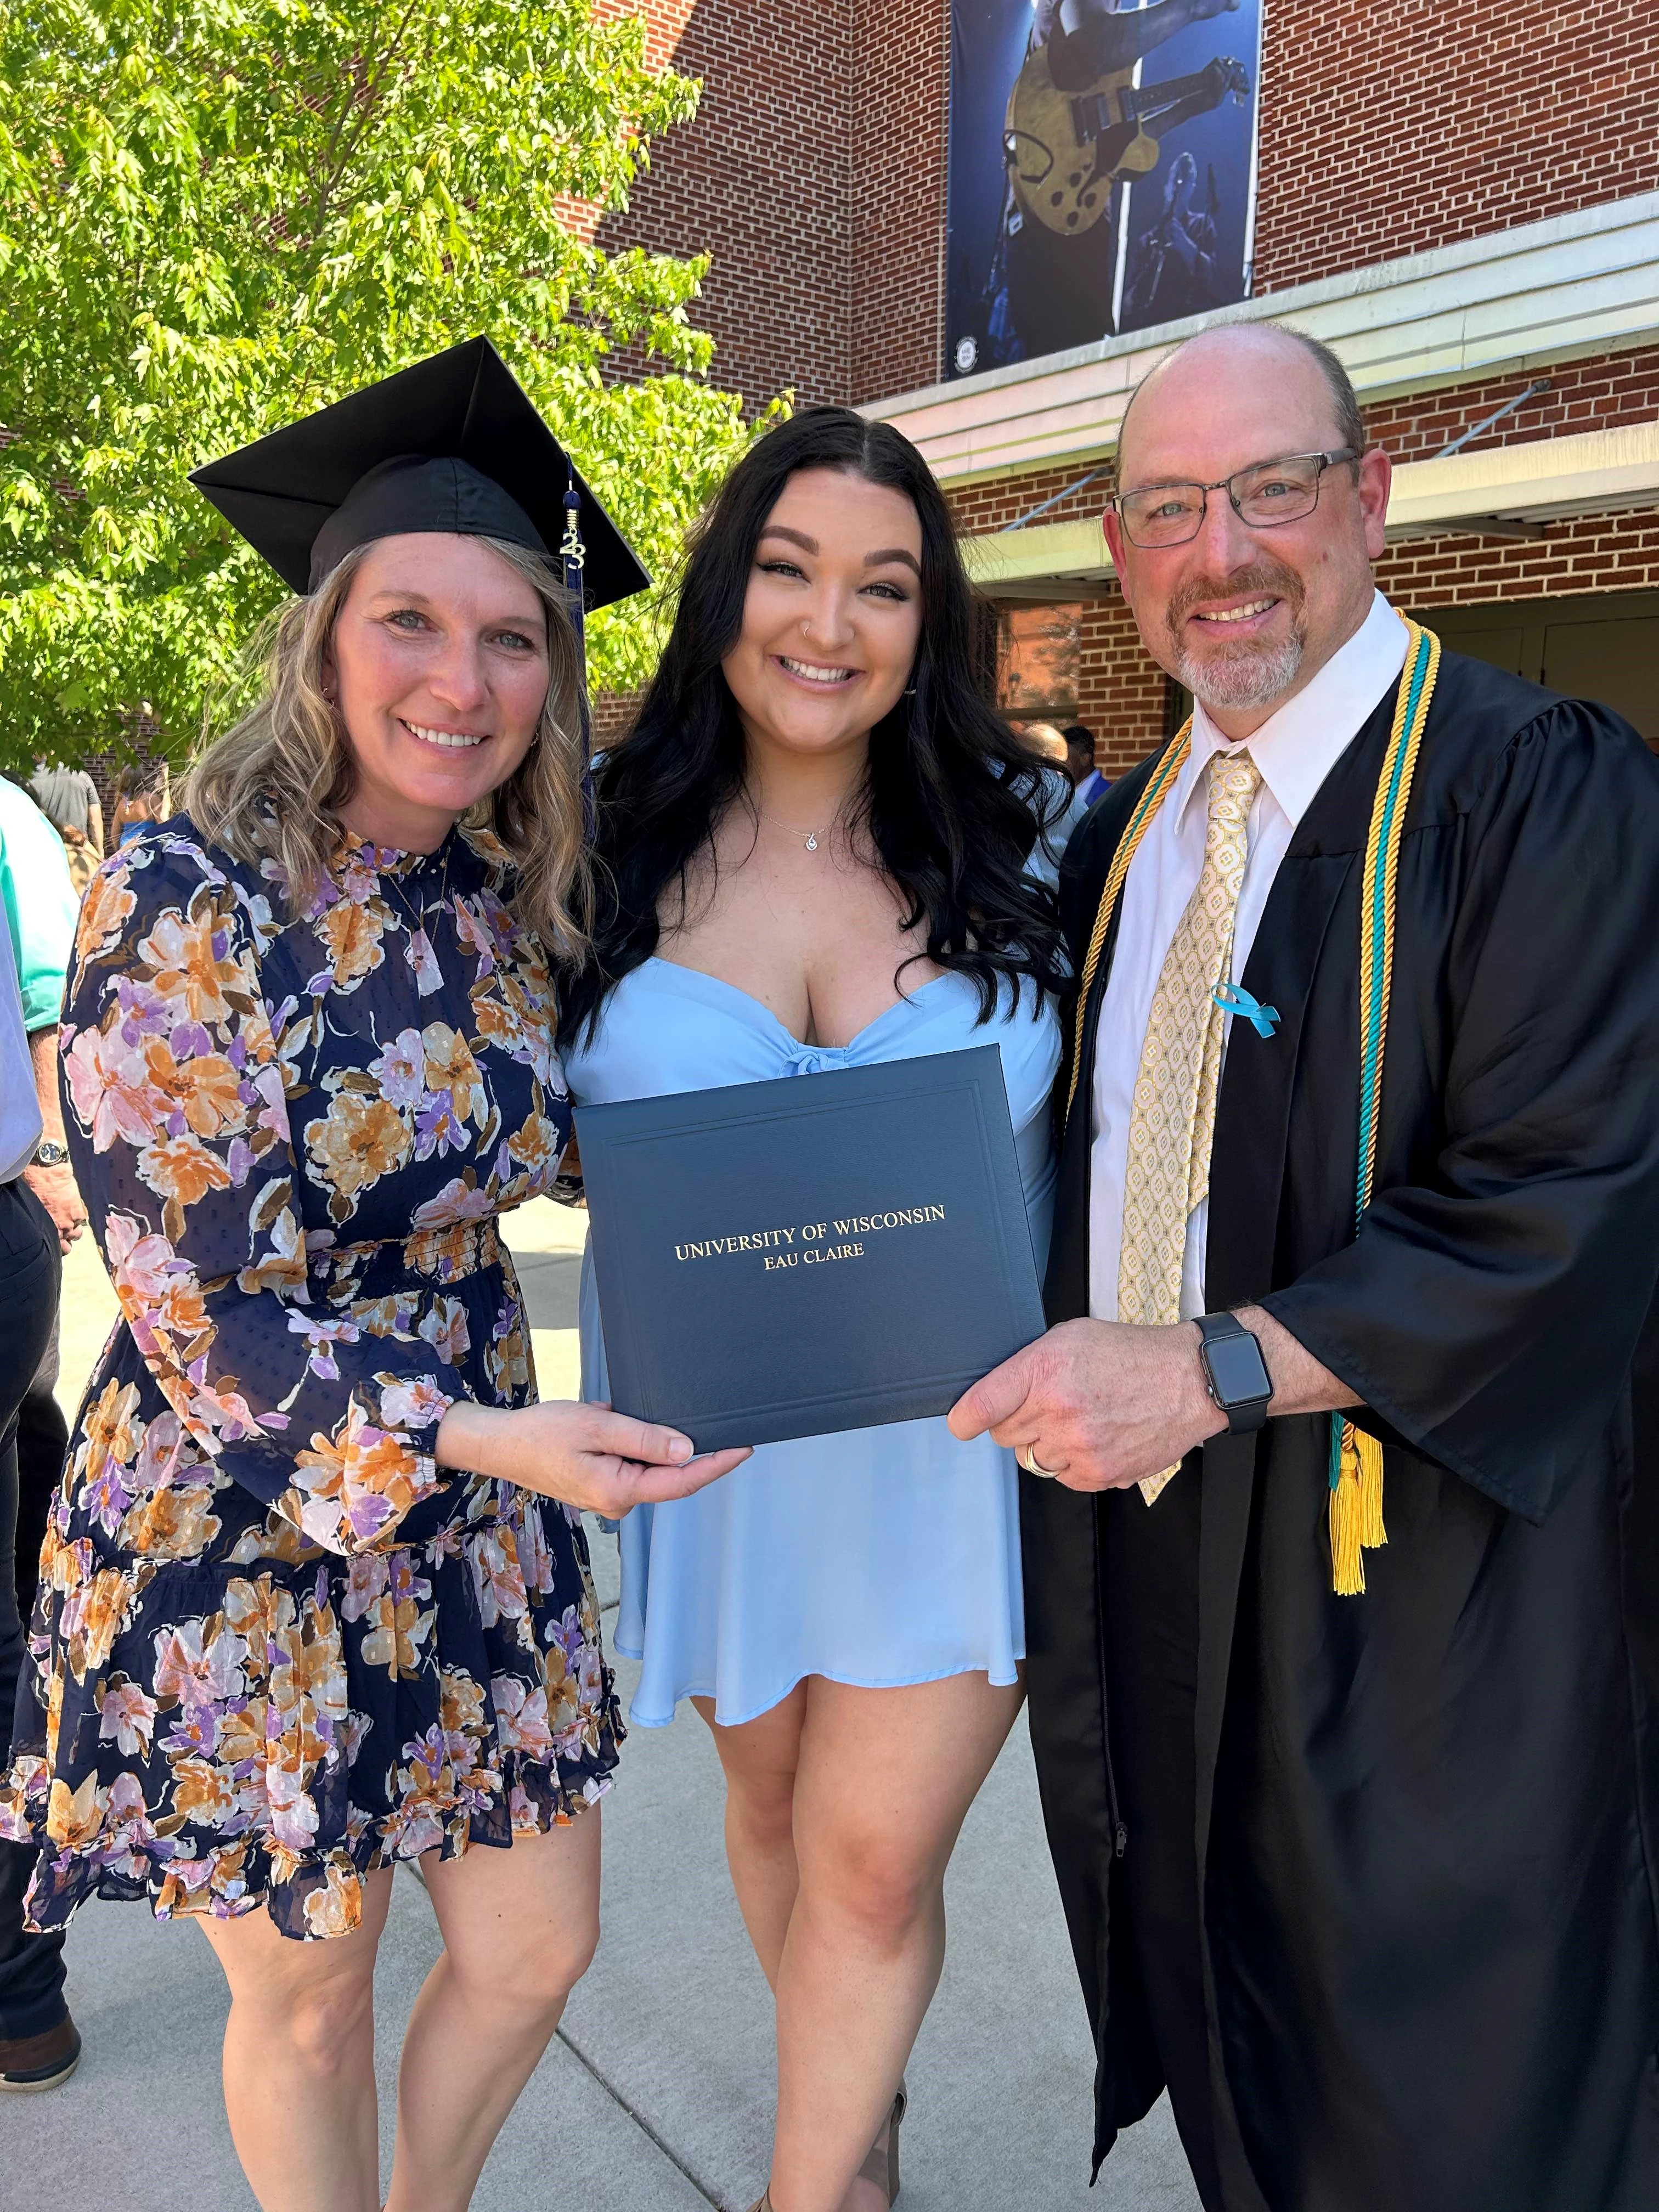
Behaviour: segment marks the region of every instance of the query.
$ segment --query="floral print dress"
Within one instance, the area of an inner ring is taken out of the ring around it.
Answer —
[[[274,876],[208,846],[185,816],[130,842],[99,871],[84,902],[61,1032],[73,1164],[113,1279],[122,1314],[88,1387],[47,1534],[0,1834],[41,1845],[27,1907],[35,1927],[59,1926],[87,1895],[149,1899],[158,1917],[265,1909],[289,1936],[325,1938],[357,1925],[365,1874],[436,1847],[447,1856],[569,1820],[607,1787],[622,1733],[578,1516],[554,1501],[434,1464],[434,1428],[456,1399],[517,1407],[534,1399],[528,1329],[498,1215],[550,1187],[571,1121],[551,1039],[551,985],[540,949],[504,905],[505,857],[486,834],[457,830],[429,857],[351,843],[297,915]]]

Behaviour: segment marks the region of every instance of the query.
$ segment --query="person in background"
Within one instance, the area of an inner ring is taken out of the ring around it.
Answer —
[[[15,1694],[25,1652],[24,1628],[15,1601],[12,1560],[17,1498],[16,1428],[19,1407],[40,1368],[57,1312],[61,1271],[60,1233],[27,1178],[43,1128],[8,906],[0,900],[0,1766],[10,1739]],[[65,2081],[78,2063],[82,2043],[64,2000],[64,1934],[27,1930],[23,1900],[38,1858],[33,1839],[0,1840],[0,2092],[44,2091]]]
[[[95,783],[88,773],[37,754],[33,773],[27,787],[63,840],[77,896],[83,892],[93,872],[105,855],[103,811]]]
[[[144,761],[125,767],[118,774],[110,821],[115,848],[146,828],[166,820],[171,810],[170,771],[167,762]]]
[[[1059,809],[1045,822],[1028,866],[1030,874],[1053,890],[1057,887],[1059,868],[1071,835],[1086,811],[1086,804],[1072,787],[1068,739],[1060,728],[1049,722],[1030,722],[1020,726],[1019,732],[1024,744],[1050,766]]]
[[[1079,721],[1065,726],[1061,733],[1066,748],[1066,769],[1085,811],[1109,787],[1109,781],[1097,769],[1097,738],[1093,731]]]
[[[1015,726],[1018,733],[1028,749],[1048,763],[1064,769],[1067,763],[1066,742],[1060,729],[1049,721],[1030,721]]]
[[[65,850],[48,818],[27,792],[0,778],[0,890],[15,953],[35,1094],[42,1121],[42,1137],[24,1177],[52,1219],[63,1254],[80,1237],[88,1218],[68,1161],[58,1076],[58,1019],[79,906]],[[18,1486],[14,1560],[15,1587],[20,1618],[27,1624],[32,1612],[40,1547],[51,1497],[61,1476],[68,1431],[54,1392],[58,1373],[58,1304],[53,1301],[50,1334],[42,1359],[17,1411],[15,1448]]]

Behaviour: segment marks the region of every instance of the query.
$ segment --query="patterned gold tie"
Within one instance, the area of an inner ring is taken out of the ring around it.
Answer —
[[[1200,879],[1171,939],[1151,1010],[1133,1097],[1128,1140],[1118,1299],[1119,1321],[1143,1325],[1177,1322],[1188,1219],[1207,1194],[1225,1016],[1212,994],[1229,976],[1237,911],[1248,856],[1248,818],[1261,777],[1248,752],[1211,757],[1205,860]],[[1139,1483],[1149,1505],[1176,1470],[1172,1467]]]

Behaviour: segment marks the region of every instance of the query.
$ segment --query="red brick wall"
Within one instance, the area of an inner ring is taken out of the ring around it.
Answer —
[[[704,81],[700,115],[663,139],[628,211],[600,226],[603,242],[711,252],[714,260],[700,313],[720,344],[714,373],[756,401],[792,385],[802,398],[866,399],[933,382],[939,376],[949,0],[839,0],[809,9],[760,11],[748,0],[596,0],[602,10],[645,14],[652,53]],[[1262,74],[1255,285],[1263,293],[1659,185],[1659,9],[1593,1],[1395,0],[1362,7],[1316,0],[1270,0]]]
[[[960,529],[967,535],[998,530],[1063,491],[1068,495],[1035,520],[1034,527],[1099,515],[1115,483],[1111,464],[1103,465],[1103,473],[1091,474],[1098,465],[1079,465],[1075,461],[1061,467],[985,480],[954,489],[950,494],[951,508]]]
[[[603,750],[616,744],[629,732],[643,693],[599,693],[592,702],[592,736],[595,750]]]
[[[1164,733],[1165,678],[1142,647],[1133,618],[1113,580],[1105,581],[1103,598],[1084,604],[1078,687],[1078,719],[1097,732],[1098,766],[1110,777],[1126,771],[1158,743]],[[1073,465],[984,482],[963,488],[951,497],[959,528],[969,534],[994,531],[1077,482],[1086,471]],[[1110,468],[1038,518],[1035,526],[1097,516],[1114,485]],[[1068,604],[1063,586],[1055,587],[1055,601]]]
[[[1162,740],[1165,729],[1167,685],[1163,672],[1146,653],[1128,608],[1115,588],[1110,596],[1089,606],[1085,612],[1080,661],[1078,719],[1096,732],[1097,767],[1109,778],[1127,771]]]
[[[1607,7],[1603,0],[1372,0],[1371,5],[1332,5],[1332,0],[1268,0],[1261,82],[1260,183],[1255,241],[1255,289],[1268,292],[1659,186],[1659,11],[1650,3]],[[941,204],[949,62],[943,42],[948,0],[897,0],[884,13],[855,0],[854,88],[863,111],[860,143],[901,143],[914,161],[913,118],[931,115],[933,172],[917,163],[908,207],[895,206],[873,268],[855,216],[854,285],[876,282],[897,310],[854,344],[854,396],[860,400],[933,383],[940,376],[939,232],[924,218]],[[883,190],[883,163],[854,162],[872,192]],[[882,105],[898,63],[896,105]]]
[[[1473,452],[1542,438],[1580,434],[1653,419],[1659,415],[1659,348],[1647,348],[1455,386],[1373,405],[1364,411],[1370,434],[1398,462],[1431,459],[1457,435],[1546,376],[1552,388],[1528,400],[1463,450]]]
[[[599,14],[642,13],[647,21],[649,58],[702,81],[698,114],[656,143],[651,170],[635,183],[629,209],[600,222],[597,241],[609,251],[629,246],[712,257],[696,319],[717,341],[712,378],[757,404],[790,387],[799,400],[845,399],[848,390],[853,266],[849,210],[849,118],[853,105],[848,0],[828,7],[763,9],[743,0],[595,0]]]
[[[1255,248],[1257,290],[1273,290],[1658,186],[1659,15],[1649,0],[1370,0],[1370,5],[1332,4],[1332,0],[1268,0],[1261,103],[1261,179]]]
[[[642,12],[650,59],[702,80],[698,115],[660,141],[625,213],[605,219],[596,235],[606,248],[632,245],[712,256],[698,318],[717,339],[714,376],[755,403],[792,387],[799,399],[860,400],[933,381],[938,374],[945,174],[944,122],[948,72],[949,0],[848,0],[790,11],[763,11],[744,0],[595,0],[600,13]]]
[[[1397,603],[1419,607],[1498,601],[1571,592],[1641,589],[1659,582],[1659,507],[1551,521],[1540,539],[1463,536],[1413,538],[1391,546],[1377,568],[1378,583]],[[1659,414],[1659,347],[1556,366],[1546,371],[1552,388],[1528,401],[1464,450],[1473,451],[1651,421]],[[1365,411],[1369,431],[1399,462],[1430,459],[1458,434],[1526,388],[1534,376],[1520,372],[1498,380],[1463,385],[1372,407]]]
[[[1617,515],[1591,515],[1552,524],[1542,539],[1447,537],[1407,540],[1390,547],[1376,570],[1379,586],[1396,604],[1413,608],[1503,601],[1575,592],[1622,591],[1659,586],[1659,506]]]
[[[851,194],[853,240],[850,382],[846,396],[855,404],[934,383],[940,376],[945,194],[945,126],[949,71],[949,0],[852,0],[853,86]]]

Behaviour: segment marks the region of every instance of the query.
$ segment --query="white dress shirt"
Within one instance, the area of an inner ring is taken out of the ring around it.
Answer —
[[[42,1132],[42,1121],[25,1027],[17,966],[3,902],[0,901],[0,1186],[11,1182],[30,1161]]]
[[[1100,1013],[1095,1050],[1090,1212],[1091,1314],[1116,1320],[1124,1191],[1133,1097],[1157,986],[1172,938],[1203,871],[1207,816],[1207,765],[1213,754],[1232,749],[1197,703],[1188,758],[1142,840],[1124,882],[1115,952]],[[1270,717],[1245,744],[1262,777],[1248,824],[1249,852],[1237,915],[1230,981],[1241,980],[1277,872],[1304,815],[1330,771],[1402,670],[1407,642],[1405,625],[1379,592],[1360,628],[1304,686]],[[1184,1319],[1203,1312],[1208,1199],[1189,1216],[1183,1257],[1181,1312]]]

